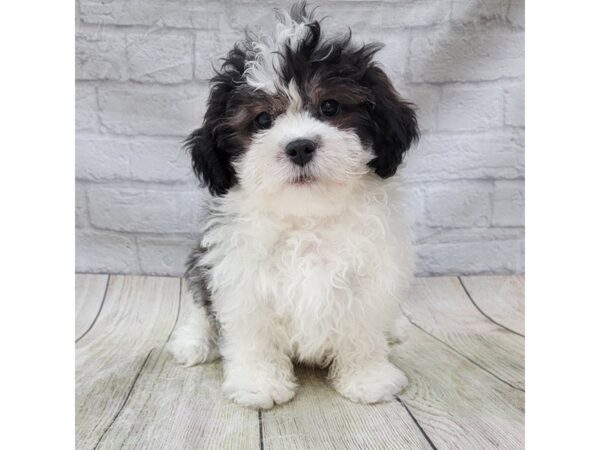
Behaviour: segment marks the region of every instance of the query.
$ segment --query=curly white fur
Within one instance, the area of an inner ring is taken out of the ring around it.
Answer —
[[[206,290],[210,293],[211,309],[219,325],[218,337],[213,323],[201,308],[174,335],[168,347],[178,361],[186,365],[212,361],[220,351],[224,364],[224,392],[232,400],[245,406],[265,409],[288,401],[294,396],[297,384],[293,371],[293,361],[329,367],[329,377],[335,389],[351,400],[368,403],[390,400],[407,384],[406,376],[388,360],[388,340],[400,311],[400,300],[408,288],[413,272],[411,239],[402,211],[402,191],[397,180],[382,180],[367,165],[374,156],[371,148],[363,144],[354,131],[336,127],[307,113],[293,81],[277,89],[286,91],[289,104],[287,111],[274,118],[272,127],[254,134],[244,152],[234,163],[238,183],[224,195],[213,199],[201,244],[205,250],[196,262],[197,268],[208,268]],[[302,169],[285,157],[285,144],[299,138],[309,138],[319,144],[309,165]],[[248,81],[267,91],[265,69],[273,66],[266,60],[271,51],[263,43],[255,46],[265,55],[247,68]],[[301,24],[292,24],[290,29],[278,28],[275,41],[298,39],[303,29]],[[295,183],[301,170],[313,177],[306,183]]]
[[[209,249],[202,262],[212,267],[211,278],[212,302],[222,329],[220,349],[225,365],[224,391],[231,399],[245,406],[267,408],[292,399],[295,388],[292,361],[331,366],[329,370],[333,385],[341,394],[353,400],[370,403],[390,399],[406,385],[406,376],[387,360],[387,338],[400,312],[399,299],[407,289],[412,275],[412,255],[408,229],[394,205],[400,205],[394,183],[385,183],[371,175],[365,175],[343,203],[346,207],[341,214],[327,217],[278,216],[257,211],[249,206],[255,202],[240,188],[215,202],[216,213],[208,225],[203,244]],[[179,360],[187,365],[213,360],[215,350],[208,322],[194,318],[177,332],[169,347]]]

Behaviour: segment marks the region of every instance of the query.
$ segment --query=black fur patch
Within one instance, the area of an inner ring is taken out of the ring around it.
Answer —
[[[244,85],[243,76],[246,59],[246,52],[237,44],[229,53],[219,73],[211,79],[212,86],[202,128],[194,131],[186,140],[185,146],[191,153],[193,168],[198,178],[202,180],[213,195],[223,195],[236,182],[235,174],[230,161],[244,149],[237,135],[236,130],[227,128],[223,119],[232,112],[229,104],[233,96]]]
[[[211,294],[208,283],[209,268],[201,264],[202,258],[206,251],[206,249],[199,244],[192,252],[188,258],[186,265],[187,269],[184,275],[184,277],[192,294],[194,303],[199,307],[205,308],[207,312],[214,317],[214,313],[212,307],[212,303]]]

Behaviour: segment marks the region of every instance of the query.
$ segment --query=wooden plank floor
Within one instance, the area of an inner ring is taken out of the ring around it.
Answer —
[[[423,448],[478,449],[496,448],[519,449],[524,447],[524,276],[449,277],[421,278],[416,281],[411,297],[402,305],[406,317],[397,324],[403,341],[392,346],[392,361],[407,373],[411,384],[394,402],[372,405],[355,404],[341,397],[326,384],[324,371],[300,367],[296,370],[301,384],[294,401],[263,413],[239,407],[223,398],[220,391],[222,371],[220,362],[189,368],[176,366],[164,348],[174,328],[193,305],[179,278],[78,274],[76,280],[76,449],[419,449]]]

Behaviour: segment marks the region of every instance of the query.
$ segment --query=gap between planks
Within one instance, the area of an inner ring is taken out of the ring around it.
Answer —
[[[119,410],[98,441],[95,447],[99,446],[103,438],[108,432],[127,404],[134,391],[139,378],[145,368],[154,348],[148,354],[131,385],[129,390]],[[467,360],[482,370],[498,379],[498,377],[464,355],[445,342],[420,327],[415,323],[411,321],[412,325],[426,333],[436,340],[452,350],[457,355]],[[436,448],[431,439],[427,434],[420,423],[400,397],[396,400],[407,412],[427,441],[432,448]],[[182,280],[179,278],[179,294],[176,317],[166,339],[160,347],[161,352],[176,326],[180,318],[180,313],[182,306]],[[263,412],[259,410],[258,415],[259,449],[264,450],[264,423]],[[110,280],[107,280],[106,286],[103,298],[97,313],[92,323],[82,336],[78,337],[78,341],[90,332],[101,313],[106,297],[106,293]],[[480,313],[488,320],[498,325],[498,324],[477,308]],[[470,296],[469,297],[475,306],[477,306]],[[465,288],[465,293],[468,294]],[[500,379],[500,381],[507,382]]]
[[[111,276],[106,274],[106,280],[104,283],[104,288],[99,307],[97,309],[92,319],[84,330],[77,332],[82,316],[86,319],[90,319],[84,316],[90,315],[84,313],[87,305],[85,300],[90,301],[89,296],[93,296],[94,292],[88,292],[90,289],[93,291],[93,282],[96,281],[96,277],[102,277],[105,275],[92,275],[76,274],[76,332],[80,335],[76,336],[75,343],[79,342],[84,336],[90,332],[97,320],[102,310],[106,297]],[[92,284],[92,286],[88,286],[88,284]]]
[[[405,316],[410,323],[481,369],[513,388],[524,391],[523,338],[499,326],[476,308],[465,291],[457,277],[433,277],[431,278],[417,278],[409,295],[402,305]]]
[[[525,337],[525,335],[508,327],[492,318],[492,317],[485,313],[477,303],[465,285],[462,276],[459,276],[458,279],[463,289],[470,300],[477,310],[486,318],[493,323],[502,328],[506,330],[523,338]]]
[[[95,448],[99,446],[127,404],[157,344],[164,344],[174,325],[181,300],[181,281],[164,277],[129,277],[117,276],[111,278],[103,305],[93,325],[77,344],[76,376],[78,381],[76,390],[77,418],[77,448]]]
[[[110,423],[103,432],[93,449],[96,450],[99,446],[108,432],[116,421],[127,404],[134,390],[140,376],[146,367],[153,352],[157,348],[153,347],[149,351],[140,368],[137,372],[127,393],[121,405]],[[182,293],[182,278],[179,278],[179,288],[177,310],[175,318],[166,340],[163,343],[159,351],[163,352],[166,345],[175,329],[178,322],[181,309]]]
[[[407,412],[423,436],[431,447],[432,449],[437,450],[437,448],[423,428],[419,422],[415,417],[408,406],[402,400],[401,398],[398,394],[395,398],[404,408]]]

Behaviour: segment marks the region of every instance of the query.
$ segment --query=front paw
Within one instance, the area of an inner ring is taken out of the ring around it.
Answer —
[[[392,401],[395,395],[401,392],[408,384],[408,380],[405,374],[399,368],[388,362],[373,365],[369,365],[351,370],[339,370],[336,376],[333,380],[334,387],[343,396],[355,402],[366,403],[375,403],[385,401]]]
[[[286,403],[294,397],[297,385],[292,379],[281,378],[273,375],[261,373],[255,373],[251,375],[232,377],[227,377],[223,385],[223,391],[226,396],[239,405],[251,408],[264,410],[271,409],[274,405]]]

